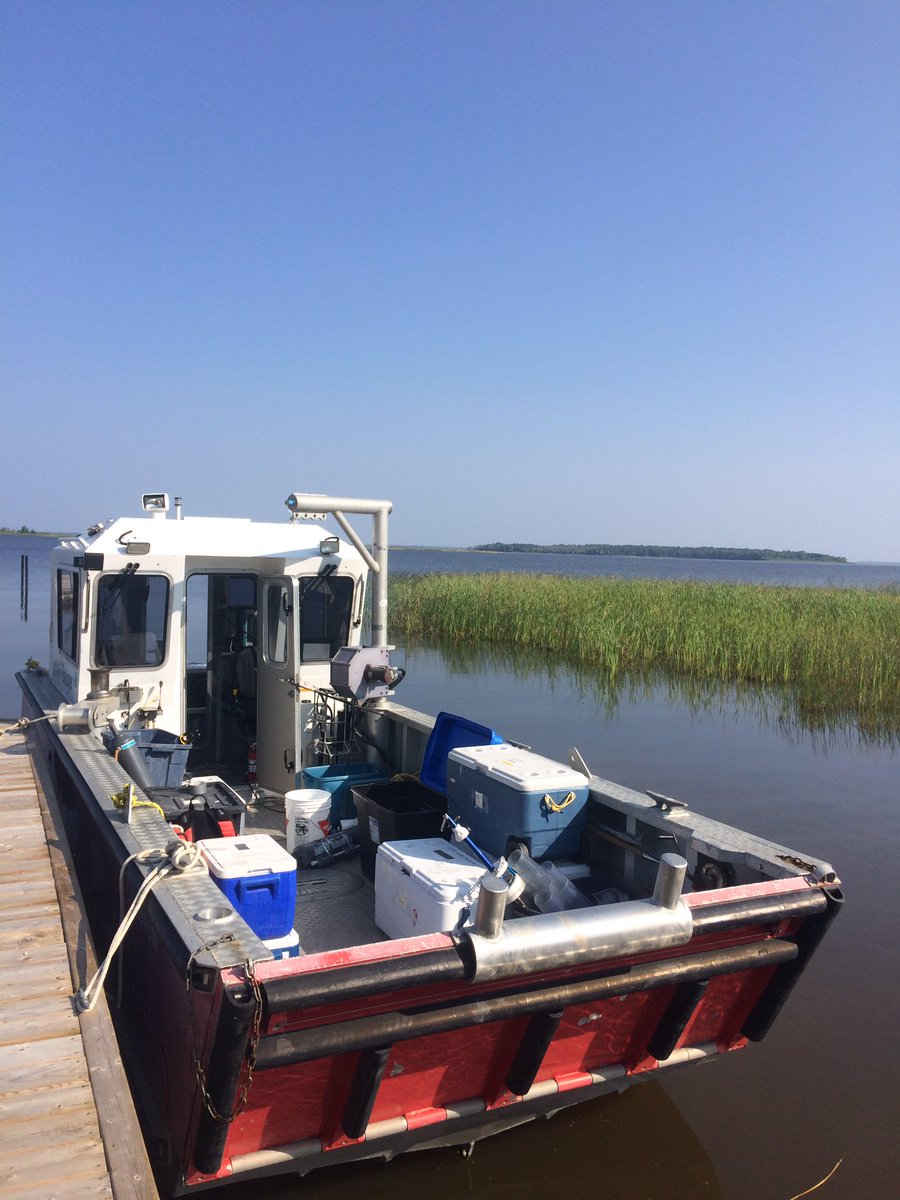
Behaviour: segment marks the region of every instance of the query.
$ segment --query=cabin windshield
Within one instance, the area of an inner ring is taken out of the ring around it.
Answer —
[[[344,577],[337,578],[323,574],[310,579],[301,580],[300,636],[303,662],[330,660],[338,650],[349,643],[351,613],[354,585],[352,579]]]
[[[98,666],[119,667],[147,667],[160,665],[165,657],[167,619],[169,600],[169,580],[163,576],[121,572],[101,577],[98,589],[95,658]]]

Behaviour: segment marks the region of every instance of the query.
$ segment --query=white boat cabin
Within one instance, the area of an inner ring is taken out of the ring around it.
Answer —
[[[257,523],[246,519],[182,517],[180,499],[170,517],[167,495],[144,495],[141,516],[116,519],[91,527],[85,535],[63,541],[52,553],[51,678],[70,704],[110,691],[130,710],[117,716],[131,725],[154,726],[185,737],[192,743],[191,762],[245,772],[252,746],[256,748],[258,784],[281,793],[296,787],[301,767],[321,759],[327,723],[341,720],[343,705],[333,705],[323,726],[323,689],[330,689],[331,659],[340,648],[361,645],[369,567],[380,568],[333,503],[328,507],[352,541],[333,536],[315,520],[300,519],[297,494],[287,500],[292,518],[282,523]]]

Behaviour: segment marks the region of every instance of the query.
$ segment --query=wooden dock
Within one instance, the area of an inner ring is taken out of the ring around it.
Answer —
[[[105,996],[90,1013],[76,1015],[71,995],[95,970],[93,952],[54,797],[46,795],[33,771],[22,733],[0,734],[0,1196],[22,1200],[85,1200],[102,1197],[114,1200],[155,1200],[158,1195],[131,1100]]]

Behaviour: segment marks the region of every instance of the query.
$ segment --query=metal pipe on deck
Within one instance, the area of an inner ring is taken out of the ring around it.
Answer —
[[[769,924],[800,917],[805,918],[826,908],[827,898],[819,888],[811,888],[804,892],[791,892],[708,904],[696,903],[692,906],[694,933],[696,937],[709,933],[730,931],[756,924]],[[703,897],[703,893],[694,893],[694,900]]]
[[[761,942],[635,965],[614,974],[559,985],[514,991],[503,995],[468,1001],[455,999],[446,1004],[412,1008],[314,1026],[310,1028],[265,1036],[259,1042],[255,1067],[260,1071],[375,1047],[490,1022],[550,1012],[589,1001],[600,1000],[746,970],[767,969],[797,957],[796,944],[775,938]]]
[[[655,951],[682,945],[690,941],[693,931],[692,912],[680,896],[687,867],[686,859],[676,854],[667,853],[661,859],[652,898],[613,905],[549,913],[508,923],[491,936],[485,936],[478,924],[474,931],[466,931],[474,963],[473,978],[478,981],[508,977],[524,970],[537,971]]]
[[[590,962],[596,962],[677,947],[690,941],[693,930],[691,911],[682,900],[672,908],[662,907],[651,901],[641,900],[605,906],[543,914],[505,923],[498,938],[491,940],[474,931],[464,930],[474,965],[470,977],[479,982],[538,972]]]
[[[400,990],[465,979],[466,967],[455,944],[448,942],[446,948],[413,955],[294,975],[286,975],[267,980],[263,986],[268,1012],[286,1012],[327,1003],[358,999]]]
[[[448,941],[446,948],[413,955],[274,978],[263,984],[268,1012],[286,1012],[330,1002],[334,1003],[439,983],[464,980],[470,974],[461,955],[469,946]],[[795,892],[699,905],[692,909],[694,936],[732,931],[754,925],[773,924],[796,918],[805,918],[825,909],[828,900],[818,888]],[[508,924],[520,924],[524,918]]]

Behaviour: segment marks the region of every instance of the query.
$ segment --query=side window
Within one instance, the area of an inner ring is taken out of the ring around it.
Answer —
[[[265,610],[266,614],[266,657],[269,663],[280,666],[287,664],[288,623],[289,615],[287,611],[288,603],[287,589],[284,584],[266,584]]]
[[[302,595],[300,625],[302,648],[302,661],[317,661],[330,660],[340,647],[345,646],[349,639],[353,586],[353,579],[318,576],[310,580],[301,580]]]
[[[169,582],[165,577],[124,571],[114,575],[102,576],[98,589],[98,605],[95,655],[97,665],[115,667],[147,667],[160,665],[165,657],[167,620],[169,601]]]
[[[57,645],[61,651],[75,662],[77,656],[78,607],[80,576],[77,571],[66,569],[57,569]]]

